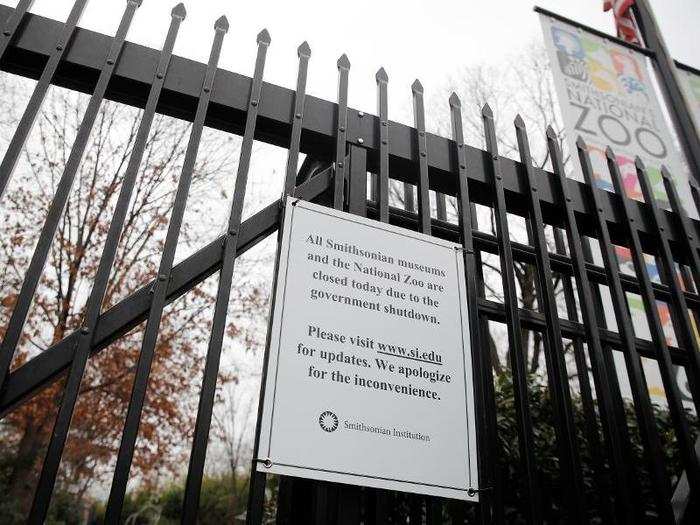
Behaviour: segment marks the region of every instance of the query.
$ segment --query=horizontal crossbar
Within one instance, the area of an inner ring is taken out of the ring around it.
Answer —
[[[30,398],[62,376],[70,366],[77,335],[73,333],[29,361],[9,375],[5,389],[0,395],[0,418],[4,417],[13,407]],[[101,315],[97,326],[92,354],[98,352],[145,320],[149,304],[149,292],[154,283],[150,282]],[[220,269],[223,241],[221,236],[174,267],[168,293],[168,303],[177,299]],[[238,242],[238,255],[244,253],[279,228],[281,205],[279,201],[269,205],[242,223]],[[331,169],[325,169],[298,187],[296,195],[306,200],[318,200],[327,195],[333,181]],[[503,304],[481,299],[479,304],[480,312],[491,320],[503,322],[505,318]],[[520,310],[522,325],[534,331],[547,328],[544,314],[527,310]],[[417,216],[391,207],[390,223],[413,229],[417,228]],[[433,235],[450,240],[457,240],[459,231],[456,225],[434,221]],[[481,232],[475,232],[475,248],[491,253],[498,253],[495,237]],[[579,323],[561,320],[562,334],[568,338],[584,337],[584,327]],[[534,248],[514,243],[514,256],[517,261],[534,263]],[[571,264],[565,256],[551,254],[553,270],[571,275]],[[616,350],[623,346],[618,334],[607,330],[601,330],[602,341]],[[641,356],[654,358],[656,352],[649,341],[638,339],[635,344]],[[678,348],[669,348],[674,364],[687,365],[687,356]],[[588,270],[591,281],[606,283],[603,270],[591,265]],[[637,292],[639,284],[632,277],[623,276],[624,286],[628,291]],[[655,291],[660,299],[668,296],[667,288],[657,284]],[[687,294],[689,305],[696,308],[700,306],[695,295]],[[376,207],[368,205],[368,217],[376,216]]]
[[[54,45],[63,23],[32,14],[27,16],[23,29],[9,47],[0,66],[1,70],[37,79]],[[90,94],[94,87],[112,38],[86,29],[78,29],[55,78],[56,85]],[[127,42],[116,68],[106,98],[137,107],[144,107],[158,60],[158,50]],[[252,78],[221,69],[216,75],[206,126],[241,135],[244,126]],[[159,113],[187,120],[193,119],[206,64],[173,56],[158,108]],[[255,139],[282,147],[288,147],[294,113],[294,91],[266,82],[263,87]],[[300,152],[322,160],[332,160],[335,151],[336,131],[336,103],[307,95],[305,105]],[[389,130],[390,177],[416,185],[418,178],[418,156],[414,128],[390,121]],[[427,146],[430,189],[454,196],[457,190],[457,170],[453,140],[427,133]],[[346,135],[349,142],[367,149],[368,171],[377,172],[380,146],[378,117],[349,109]],[[489,205],[493,198],[490,181],[490,157],[486,151],[466,146],[466,156],[470,195],[473,202]],[[501,166],[509,212],[525,216],[525,173],[520,162],[504,158]],[[544,220],[547,224],[560,225],[562,214],[551,173],[537,169],[536,174]],[[587,204],[585,184],[570,179],[569,191],[582,234],[594,236],[593,221]],[[609,223],[613,242],[626,246],[620,198],[610,193],[602,205]],[[638,225],[645,250],[654,254],[659,247],[646,232],[654,232],[647,205],[635,203],[633,217]],[[679,228],[669,212],[663,214],[662,222],[674,245],[680,238]],[[10,7],[0,5],[0,20],[6,20],[12,11]],[[700,239],[700,222],[692,221],[692,228]],[[679,259],[684,259],[682,250],[678,250]]]

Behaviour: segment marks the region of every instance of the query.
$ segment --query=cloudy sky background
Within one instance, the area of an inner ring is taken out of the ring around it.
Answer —
[[[416,77],[423,83],[427,96],[441,86],[449,75],[464,66],[491,61],[498,63],[533,41],[541,41],[540,21],[532,9],[534,2],[522,0],[491,1],[463,0],[352,0],[345,2],[322,0],[279,1],[191,0],[187,2],[188,16],[182,27],[175,50],[177,55],[201,61],[207,60],[213,32],[213,22],[219,15],[225,14],[232,25],[225,42],[219,67],[248,75],[252,73],[255,49],[255,35],[266,27],[273,37],[265,72],[266,81],[292,88],[295,84],[297,62],[296,47],[306,39],[312,48],[308,85],[309,94],[332,100],[336,97],[336,59],[346,52],[352,62],[349,102],[351,107],[375,113],[375,73],[383,65],[390,76],[389,107],[391,120],[406,121],[410,119],[410,85]],[[675,59],[700,68],[700,50],[697,45],[697,25],[700,20],[700,3],[696,0],[649,0]],[[128,40],[159,49],[170,21],[170,11],[177,0],[144,0],[133,23]],[[602,12],[602,0],[538,0],[537,5],[609,33],[614,33],[612,15]],[[113,35],[126,2],[122,0],[90,0],[79,26]],[[32,12],[60,20],[65,19],[73,2],[69,0],[35,0]],[[435,113],[428,115],[428,127],[432,128],[430,120],[444,117]],[[16,6],[17,0],[0,0],[9,5]]]

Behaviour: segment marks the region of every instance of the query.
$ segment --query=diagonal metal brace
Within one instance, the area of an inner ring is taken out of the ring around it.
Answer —
[[[75,331],[17,369],[7,377],[5,388],[0,393],[0,419],[16,406],[26,401],[64,375],[70,365],[79,332]],[[101,315],[97,324],[91,356],[103,349],[145,320],[150,302],[150,291],[155,284],[151,281]],[[221,236],[174,267],[168,287],[167,304],[171,303],[220,269],[222,255],[221,244],[226,236]],[[238,255],[244,253],[275,231],[279,227],[280,208],[278,202],[274,202],[243,222],[237,237]],[[329,188],[332,180],[332,173],[329,169],[314,176],[297,189],[297,195],[306,200],[315,200]]]

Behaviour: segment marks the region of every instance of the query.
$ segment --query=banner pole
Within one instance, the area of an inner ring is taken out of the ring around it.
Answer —
[[[633,6],[635,18],[646,47],[655,53],[655,62],[658,69],[660,84],[665,96],[682,147],[689,165],[690,170],[695,181],[700,183],[700,138],[677,78],[675,65],[669,53],[650,6],[647,0],[637,0]]]

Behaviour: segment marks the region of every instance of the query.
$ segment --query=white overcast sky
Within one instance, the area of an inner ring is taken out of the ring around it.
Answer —
[[[535,3],[528,0],[401,0],[294,0],[283,1],[263,0],[191,0],[185,3],[189,15],[181,28],[175,54],[206,62],[212,37],[214,20],[223,14],[229,18],[231,28],[225,40],[220,67],[248,75],[252,74],[256,33],[267,27],[272,37],[265,73],[265,80],[288,87],[294,87],[297,67],[296,47],[306,39],[313,50],[307,87],[310,94],[332,100],[336,97],[336,60],[345,51],[352,62],[349,102],[351,107],[374,113],[376,104],[374,72],[383,65],[390,76],[390,117],[397,121],[410,105],[410,85],[416,77],[421,80],[428,96],[461,66],[488,61],[498,62],[534,40],[542,39],[538,18],[532,10]],[[700,49],[698,45],[697,28],[700,23],[700,0],[650,0],[673,57],[700,68]],[[143,0],[127,39],[159,49],[166,32],[175,0]],[[606,32],[614,33],[612,16],[602,11],[602,0],[538,0],[538,5]],[[125,0],[90,0],[80,23],[81,27],[113,35],[126,4]],[[32,12],[64,21],[73,0],[35,0]],[[0,0],[13,7],[18,0]]]

